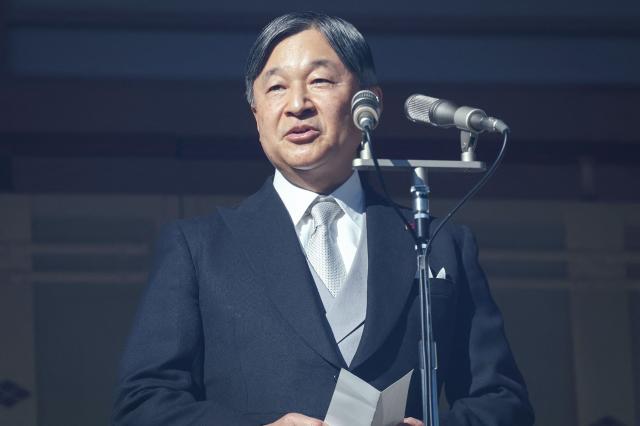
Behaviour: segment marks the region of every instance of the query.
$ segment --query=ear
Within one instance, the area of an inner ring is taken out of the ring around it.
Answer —
[[[254,117],[255,123],[256,121],[256,127],[259,134],[260,132],[259,125],[258,121],[257,110],[255,106],[251,104],[250,108],[252,113]]]
[[[380,114],[382,114],[383,108],[383,94],[382,89],[378,86],[373,86],[369,88],[368,89],[375,93],[379,100],[380,112]]]

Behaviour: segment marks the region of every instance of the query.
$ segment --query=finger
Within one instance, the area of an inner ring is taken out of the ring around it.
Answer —
[[[288,426],[322,426],[324,421],[297,413],[289,413],[283,417],[284,424]]]
[[[405,425],[414,426],[424,426],[422,421],[419,420],[411,417],[408,417],[403,420],[403,424]]]
[[[307,416],[306,416],[299,414],[300,417],[296,426],[300,425],[301,426],[323,426],[324,422],[321,420]]]

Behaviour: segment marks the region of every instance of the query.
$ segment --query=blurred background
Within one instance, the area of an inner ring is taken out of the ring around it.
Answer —
[[[540,426],[640,425],[640,138],[637,128],[640,106],[640,1],[534,0],[371,1],[360,4],[331,0],[309,6],[288,0],[219,2],[199,0],[168,1],[78,0],[11,0],[0,3],[0,425],[108,425],[117,365],[147,273],[157,228],[173,219],[209,213],[217,206],[234,204],[256,190],[272,170],[260,151],[253,120],[243,96],[243,66],[248,49],[264,23],[286,11],[314,8],[349,19],[366,35],[374,53],[384,94],[384,117],[375,134],[379,156],[390,158],[459,159],[459,134],[453,130],[430,129],[406,121],[402,102],[414,92],[482,108],[509,123],[514,133],[504,164],[491,182],[455,219],[474,228],[481,246],[481,259],[506,320],[507,333],[530,390]],[[441,215],[474,183],[478,175],[436,174],[431,176],[434,212]],[[480,136],[478,159],[492,161],[500,142],[495,135]],[[408,176],[388,175],[396,201],[408,200]]]

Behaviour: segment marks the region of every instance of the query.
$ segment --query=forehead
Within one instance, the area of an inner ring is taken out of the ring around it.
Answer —
[[[342,71],[347,69],[324,35],[316,29],[311,28],[290,36],[277,43],[271,52],[259,76],[263,78],[289,70],[303,69],[323,67],[333,68]]]

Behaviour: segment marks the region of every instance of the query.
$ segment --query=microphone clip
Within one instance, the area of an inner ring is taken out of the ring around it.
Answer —
[[[461,161],[466,162],[470,162],[475,161],[475,151],[479,135],[479,133],[461,130],[460,134],[461,152]]]

